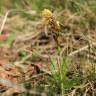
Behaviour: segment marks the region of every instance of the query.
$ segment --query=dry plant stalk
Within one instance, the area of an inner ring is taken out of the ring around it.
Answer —
[[[1,26],[0,31],[0,36],[4,28],[6,21],[10,11],[9,11],[7,12],[6,13],[4,17],[4,19]]]

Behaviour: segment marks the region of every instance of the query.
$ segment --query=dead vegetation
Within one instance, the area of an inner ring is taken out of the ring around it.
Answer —
[[[60,29],[60,38],[59,36],[60,41],[59,46],[54,39],[54,38],[51,33],[52,33],[54,29],[48,25],[44,25],[41,14],[37,11],[30,10],[28,11],[19,11],[17,10],[7,11],[6,14],[1,16],[0,19],[0,54],[0,95],[3,96],[12,96],[15,94],[19,96],[34,96],[32,95],[39,96],[74,96],[95,96],[96,94],[96,36],[96,15],[94,11],[85,3],[85,6],[81,4],[77,3],[75,3],[79,6],[78,10],[80,8],[79,13],[78,11],[74,12],[71,10],[65,8],[61,10],[55,10],[52,14],[55,18],[57,23],[57,21],[59,21]],[[28,18],[27,15],[30,17],[32,18]],[[55,28],[57,27],[54,23]],[[53,68],[52,65],[56,67]]]

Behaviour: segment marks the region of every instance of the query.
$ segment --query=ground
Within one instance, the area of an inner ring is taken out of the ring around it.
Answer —
[[[60,34],[60,44],[58,45],[50,32],[55,30],[57,26],[54,23],[55,28],[54,30],[54,27],[49,27],[52,25],[48,24],[50,25],[44,23],[42,15],[41,16],[42,11],[32,10],[27,9],[27,11],[15,10],[10,11],[6,11],[4,15],[3,13],[0,18],[0,73],[0,95],[3,96],[14,96],[12,95],[21,96],[34,96],[32,95],[39,96],[74,96],[95,96],[96,94],[96,39],[96,15],[94,11],[90,7],[85,4],[86,8],[81,5],[80,7],[77,3],[77,5],[81,8],[79,12],[77,11],[75,12],[71,10],[64,8],[66,9],[57,9],[52,12],[53,17],[51,19],[54,17],[56,21],[55,23],[58,21],[60,25],[60,31],[58,31]],[[51,9],[47,9],[50,11],[51,13]],[[48,33],[46,36],[46,32]]]

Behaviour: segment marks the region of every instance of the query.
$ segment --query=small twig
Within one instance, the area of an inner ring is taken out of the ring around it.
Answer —
[[[10,11],[6,12],[6,13],[3,20],[0,30],[0,36],[3,30],[8,16]]]
[[[89,86],[89,83],[85,84],[86,85],[83,84],[79,86],[74,86],[74,88],[79,89],[80,88],[81,89],[86,87]]]
[[[74,89],[71,94],[73,94],[70,96],[75,96],[76,90],[78,89]]]
[[[87,96],[87,92],[91,89],[90,88],[86,88],[86,89],[83,96]]]
[[[70,53],[69,56],[72,56],[82,51],[86,50],[89,46],[87,45],[88,46],[84,46],[84,47],[77,50]]]
[[[87,45],[77,50],[72,52],[67,56],[70,56],[68,57],[73,56],[79,53],[80,52],[84,51],[85,50],[89,47],[89,45]],[[96,43],[92,42],[94,43],[90,44],[91,47],[93,44],[95,47]]]

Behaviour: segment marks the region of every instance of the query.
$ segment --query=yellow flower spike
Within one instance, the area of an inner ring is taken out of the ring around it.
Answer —
[[[42,12],[41,16],[42,16],[43,21],[44,25],[48,27],[50,30],[50,32],[53,38],[57,45],[58,46],[60,46],[60,43],[59,45],[60,42],[59,43],[61,36],[60,38],[60,30],[61,30],[59,21],[57,21],[53,15],[53,14],[50,10],[46,9],[45,8]]]
[[[53,16],[52,12],[48,9],[44,9],[42,12],[42,17],[47,18],[49,18]]]

